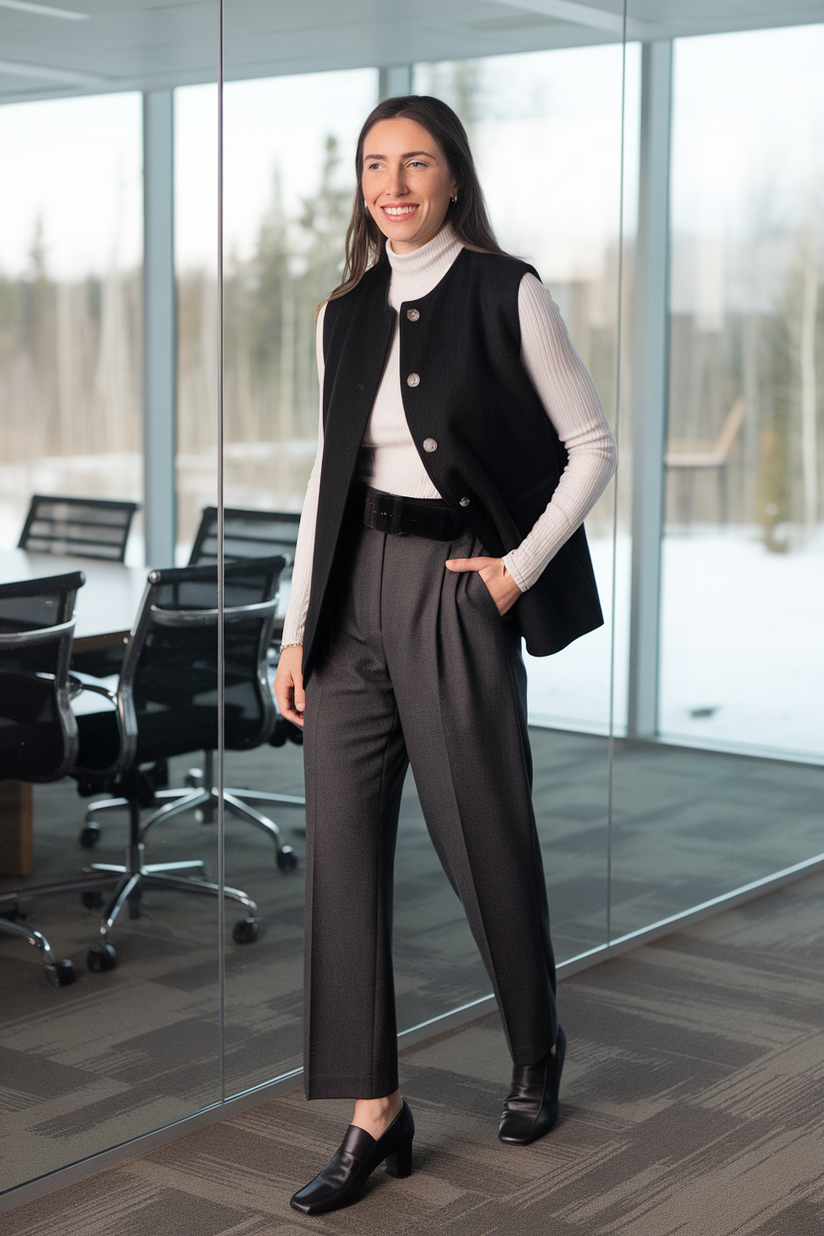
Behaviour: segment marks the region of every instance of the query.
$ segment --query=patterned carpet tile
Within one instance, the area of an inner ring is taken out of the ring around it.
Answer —
[[[504,1147],[496,1139],[497,1118],[510,1070],[497,1013],[405,1051],[401,1082],[416,1116],[415,1171],[406,1181],[375,1172],[359,1205],[326,1217],[304,1218],[288,1209],[288,1196],[324,1164],[337,1145],[351,1113],[348,1102],[306,1103],[299,1089],[4,1216],[3,1236],[158,1236],[290,1236],[312,1232],[362,1236],[632,1236],[822,1236],[824,1224],[824,919],[820,909],[824,880],[820,875],[572,978],[561,985],[560,1002],[569,1044],[560,1123],[550,1137],[528,1148]]]

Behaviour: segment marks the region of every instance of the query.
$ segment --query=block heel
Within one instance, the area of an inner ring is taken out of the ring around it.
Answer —
[[[411,1135],[408,1140],[387,1156],[385,1162],[387,1174],[396,1178],[405,1178],[410,1176],[412,1172],[412,1145],[413,1139]]]

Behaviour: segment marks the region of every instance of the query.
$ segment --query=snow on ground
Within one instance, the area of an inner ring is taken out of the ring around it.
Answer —
[[[784,554],[771,553],[763,546],[756,529],[736,529],[723,533],[668,537],[664,541],[660,729],[666,734],[756,745],[824,757],[824,528],[802,546]]]
[[[756,528],[731,528],[667,535],[662,550],[661,648],[659,730],[666,737],[689,744],[762,748],[761,753],[824,756],[824,528],[784,555],[766,550]],[[606,732],[609,718],[609,635],[607,626],[550,658],[528,659],[530,679],[529,712],[535,722]],[[629,541],[623,536],[616,545],[615,728],[620,735],[625,719],[628,646]],[[610,538],[592,538],[591,549],[606,616],[611,606],[612,550]]]

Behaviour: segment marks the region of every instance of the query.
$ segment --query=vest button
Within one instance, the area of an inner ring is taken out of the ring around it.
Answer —
[[[467,497],[462,497],[459,501],[459,505],[462,507],[467,507],[470,503],[470,499]]]
[[[438,448],[438,444],[436,440],[432,438],[426,438],[423,442],[423,448],[426,452],[431,453],[435,452]]]
[[[416,373],[412,373],[408,375],[406,380],[408,386],[413,387],[417,387],[420,383],[421,380],[419,375]]]
[[[406,311],[406,316],[409,321],[414,322],[418,321],[420,317],[420,312],[415,308],[411,308]]]

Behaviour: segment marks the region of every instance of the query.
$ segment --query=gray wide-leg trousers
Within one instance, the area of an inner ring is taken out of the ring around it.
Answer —
[[[460,899],[493,985],[514,1064],[533,1064],[544,1056],[556,1038],[555,972],[543,871],[531,800],[531,758],[526,721],[526,678],[516,623],[500,617],[482,579],[476,573],[454,574],[443,566],[447,558],[476,556],[484,551],[469,531],[451,543],[382,533],[350,525],[338,578],[343,578],[326,648],[307,685],[304,742],[307,808],[305,1036],[305,1083],[307,1098],[378,1098],[398,1087],[392,948],[393,860],[402,783],[411,762],[427,825],[442,865]]]

